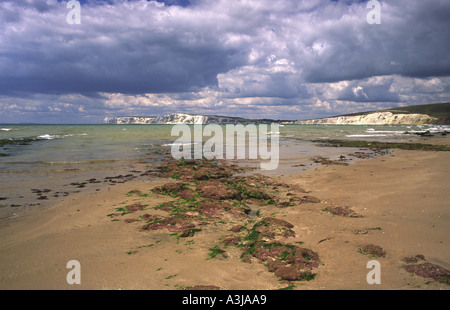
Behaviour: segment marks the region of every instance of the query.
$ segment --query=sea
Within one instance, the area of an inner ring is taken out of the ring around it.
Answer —
[[[119,184],[123,180],[148,176],[143,173],[170,160],[172,147],[180,143],[180,134],[172,132],[174,125],[165,124],[139,125],[86,125],[0,124],[0,219],[14,217],[20,211],[51,204],[49,200],[81,191],[86,187],[101,187],[115,179]],[[355,148],[322,147],[316,141],[322,139],[335,139],[398,142],[415,142],[430,139],[419,134],[428,132],[432,135],[438,136],[450,131],[449,126],[417,125],[290,125],[286,124],[278,127],[277,131],[269,134],[279,134],[279,164],[277,169],[265,172],[269,174],[284,174],[301,172],[314,165],[314,158],[320,157],[337,160]],[[239,164],[255,165],[258,169],[257,161],[250,160],[234,160]]]

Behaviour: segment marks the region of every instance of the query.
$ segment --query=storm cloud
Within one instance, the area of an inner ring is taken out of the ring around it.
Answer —
[[[291,119],[334,115],[339,112],[350,113],[362,108],[375,109],[382,107],[449,101],[450,49],[450,2],[445,0],[415,1],[400,0],[380,1],[381,24],[367,24],[367,1],[228,0],[152,1],[137,0],[81,1],[81,24],[67,24],[66,17],[70,10],[66,7],[67,1],[45,0],[3,1],[0,6],[0,121],[48,120],[69,115],[77,121],[97,121],[106,115],[118,114],[151,115],[181,111],[188,112]]]

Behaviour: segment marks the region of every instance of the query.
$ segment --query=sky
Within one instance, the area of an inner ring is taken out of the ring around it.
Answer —
[[[74,7],[61,0],[0,0],[0,123],[99,123],[107,116],[155,116],[178,112],[185,113],[293,120],[316,118],[409,105],[450,102],[450,0],[337,1],[327,0],[169,0],[162,1],[128,0],[80,0],[80,24],[69,23]],[[379,23],[368,23],[374,12],[379,18]],[[379,12],[372,3],[379,2]]]

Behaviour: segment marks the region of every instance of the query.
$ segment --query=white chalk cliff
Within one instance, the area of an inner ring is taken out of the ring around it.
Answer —
[[[240,124],[254,122],[263,122],[260,120],[249,120],[241,118],[235,117],[218,116],[202,115],[194,115],[182,113],[174,113],[168,115],[162,116],[150,117],[134,116],[112,117],[107,117],[103,120],[102,124]]]
[[[295,124],[336,124],[375,125],[400,125],[405,124],[412,125],[431,124],[438,119],[424,114],[395,114],[391,112],[375,112],[367,114],[363,115],[341,116],[325,118],[307,120],[299,121],[295,121]]]
[[[438,119],[424,114],[395,114],[391,112],[373,112],[368,114],[356,115],[340,116],[308,120],[290,121],[283,121],[280,123],[289,124],[337,124],[360,125],[414,125],[431,124]],[[135,116],[107,117],[103,120],[102,124],[237,124],[260,123],[272,123],[281,121],[269,120],[254,120],[235,117],[204,115],[194,115],[183,113],[174,113],[163,116]]]

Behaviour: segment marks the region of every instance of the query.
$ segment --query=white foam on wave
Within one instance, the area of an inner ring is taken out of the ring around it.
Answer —
[[[38,139],[43,139],[47,140],[60,139],[67,137],[72,137],[76,135],[74,134],[66,134],[62,135],[52,134],[45,134],[37,136]],[[78,134],[79,136],[83,136],[88,135],[85,133],[81,133],[83,134]]]
[[[5,131],[9,131],[13,129],[11,128],[1,128],[0,130]]]
[[[44,134],[45,135],[41,135],[36,138],[50,140],[52,140],[60,137],[58,135],[54,135]]]

